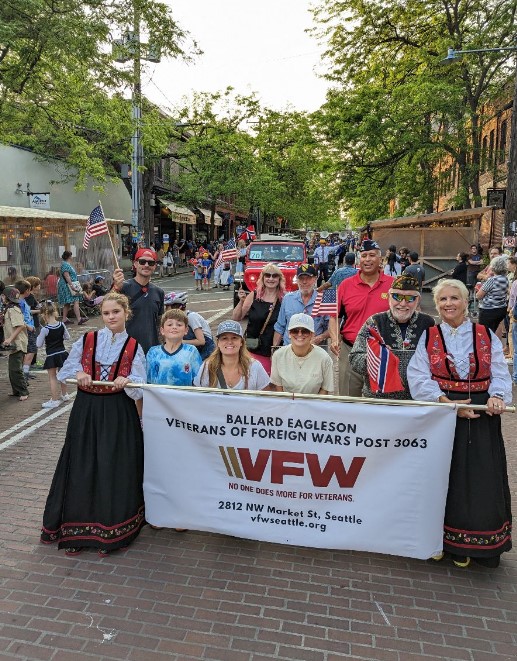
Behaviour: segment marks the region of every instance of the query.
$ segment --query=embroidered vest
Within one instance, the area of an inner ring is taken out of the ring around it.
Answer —
[[[95,361],[95,357],[97,342],[97,332],[87,332],[83,338],[83,350],[81,362],[83,371],[87,374],[91,376],[94,381],[101,381],[101,364]],[[138,343],[134,338],[128,337],[121,350],[118,360],[111,365],[109,375],[107,380],[112,381],[119,376],[126,377],[130,375],[133,360],[138,348]],[[89,393],[100,394],[116,394],[121,390],[113,390],[111,386],[93,385],[89,387],[79,387],[79,389]]]
[[[473,352],[469,354],[469,372],[466,379],[462,380],[459,376],[455,366],[448,356],[442,331],[439,325],[426,330],[426,347],[429,358],[431,374],[432,379],[436,381],[442,390],[456,392],[480,392],[487,391],[490,383],[491,349],[491,340],[489,332],[486,327],[480,324],[472,324],[473,338]]]

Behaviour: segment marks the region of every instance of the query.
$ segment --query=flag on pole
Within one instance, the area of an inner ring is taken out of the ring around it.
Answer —
[[[231,261],[237,259],[239,254],[236,248],[236,243],[234,238],[231,238],[226,244],[224,249],[222,252],[222,259],[225,261]]]
[[[369,327],[369,336],[367,340],[367,369],[371,390],[375,393],[390,393],[404,390],[404,386],[401,380],[399,372],[399,359],[387,346],[377,330],[373,327]]]
[[[256,238],[256,234],[254,226],[251,223],[242,233],[239,237],[239,239],[243,239],[249,241],[255,240]]]
[[[318,293],[313,305],[311,316],[315,317],[324,316],[330,316],[337,317],[338,312],[337,303],[336,288],[333,287],[319,292]]]
[[[87,223],[83,243],[83,248],[87,250],[91,238],[108,232],[108,228],[101,205],[94,208],[89,217]]]

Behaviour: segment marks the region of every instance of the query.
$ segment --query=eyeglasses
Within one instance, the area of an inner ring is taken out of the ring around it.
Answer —
[[[138,259],[138,263],[143,266],[144,265],[152,266],[156,265],[156,261],[154,260]]]
[[[418,295],[401,294],[397,293],[391,293],[390,295],[394,301],[399,302],[405,301],[406,302],[411,303],[415,301],[418,297]]]
[[[280,275],[276,273],[264,273],[263,277],[266,278],[271,278],[275,279],[280,278]]]
[[[291,331],[288,332],[293,335],[297,335],[301,334],[302,336],[306,336],[311,334],[311,331],[305,328],[297,328],[289,330]]]

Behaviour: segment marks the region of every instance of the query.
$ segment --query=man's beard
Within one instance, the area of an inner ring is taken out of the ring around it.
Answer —
[[[397,312],[392,311],[392,314],[395,320],[399,323],[407,323],[411,317],[413,313],[412,311],[409,311],[405,313]]]

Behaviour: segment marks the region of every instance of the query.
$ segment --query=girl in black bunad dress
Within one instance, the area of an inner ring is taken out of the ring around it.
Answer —
[[[70,416],[64,445],[59,459],[45,507],[41,537],[43,543],[58,542],[58,547],[64,549],[67,555],[76,555],[86,548],[96,548],[101,556],[130,544],[138,535],[145,522],[143,490],[143,440],[140,420],[142,399],[142,389],[124,388],[129,383],[146,383],[145,357],[140,345],[126,333],[125,323],[130,314],[128,298],[123,295],[113,292],[105,296],[100,307],[105,327],[97,332],[90,332],[74,343],[69,356],[57,376],[62,383],[68,378],[77,378],[78,391]],[[93,386],[91,381],[113,381],[117,386]]]
[[[430,328],[421,338],[407,371],[408,381],[412,398],[421,401],[458,402],[487,405],[487,412],[470,409],[458,409],[445,513],[443,545],[444,551],[450,554],[456,566],[467,567],[471,561],[492,568],[498,567],[502,553],[511,549],[512,513],[504,441],[502,436],[500,414],[512,400],[512,385],[501,342],[494,333],[481,324],[474,324],[467,318],[468,292],[464,284],[457,280],[447,279],[440,282],[433,291],[435,304],[441,318],[441,324]]]

